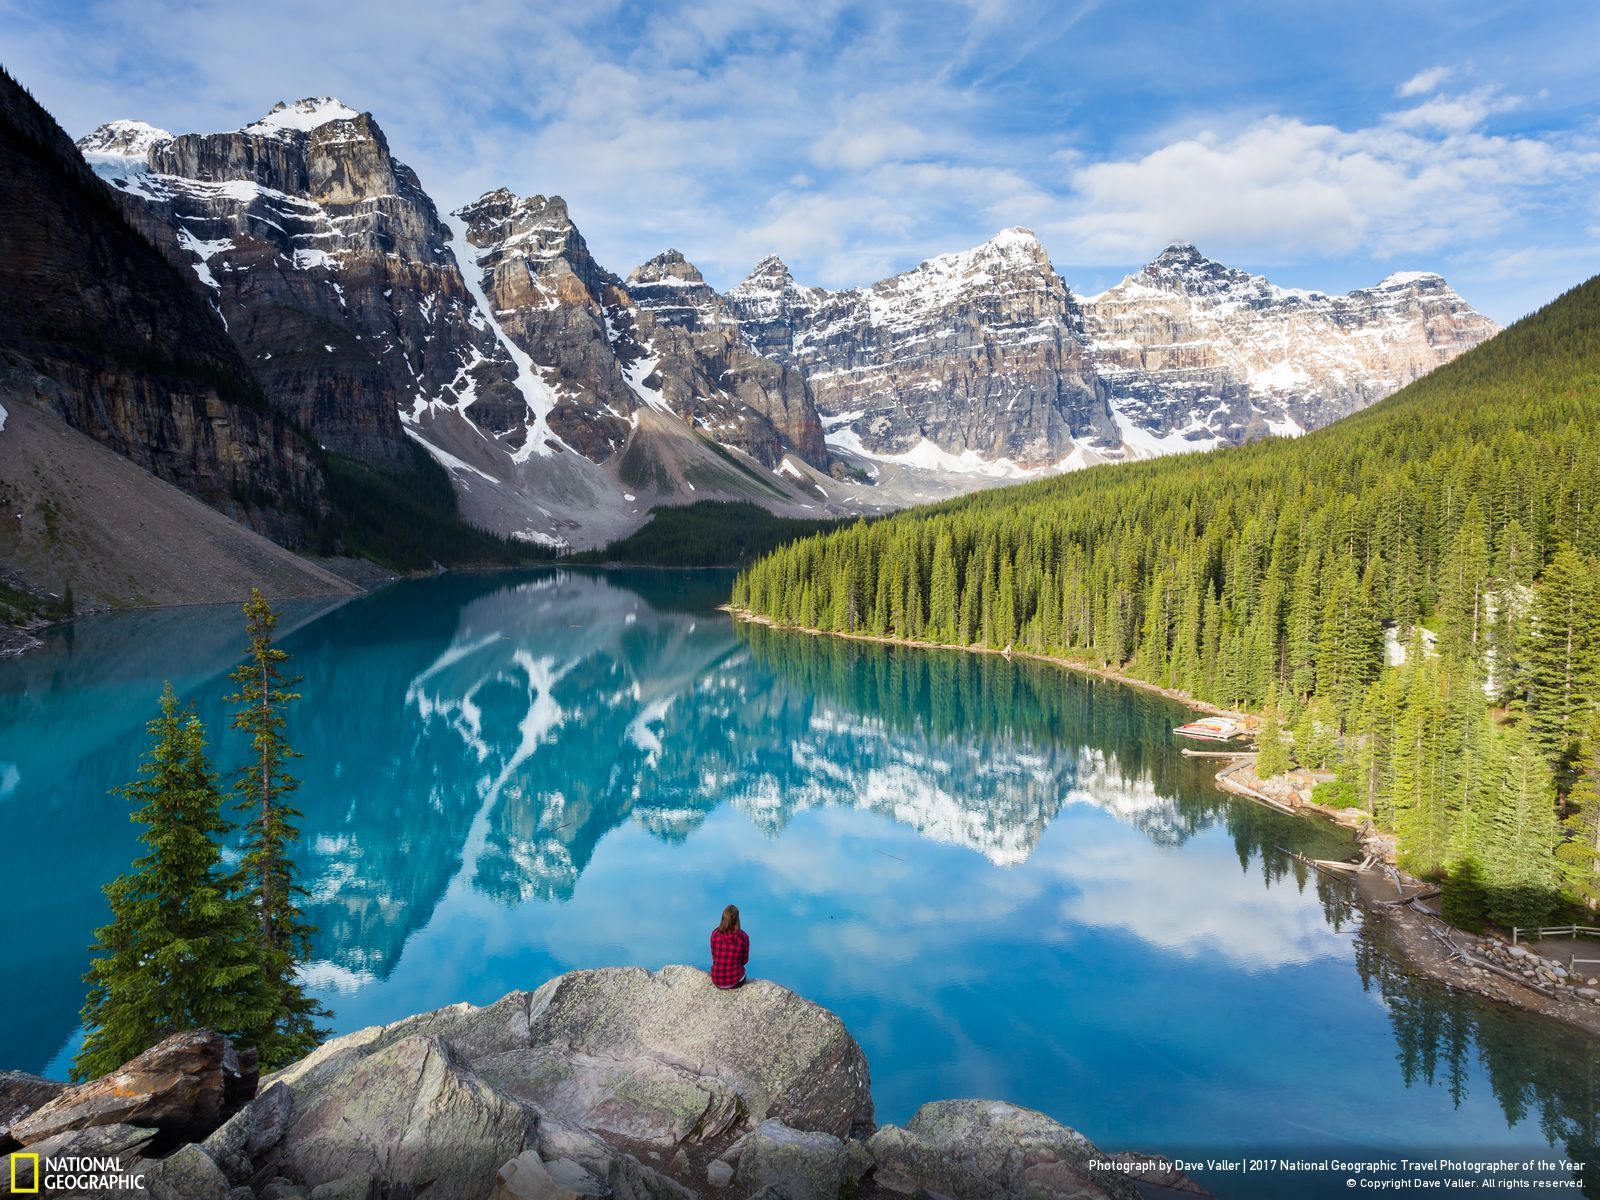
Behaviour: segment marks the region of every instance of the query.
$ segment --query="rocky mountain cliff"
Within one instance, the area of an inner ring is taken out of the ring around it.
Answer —
[[[95,179],[58,125],[10,76],[0,72],[0,388],[6,405],[41,408],[143,468],[279,540],[295,544],[325,503],[325,484],[311,445],[268,406],[215,313],[156,250],[129,226],[112,195]],[[141,131],[123,131],[125,141]]]
[[[373,116],[326,97],[279,105],[260,120],[235,131],[175,136],[137,121],[112,121],[79,141],[92,168],[117,189],[132,220],[193,278],[275,404],[329,447],[380,468],[403,467],[410,437],[450,470],[467,516],[487,528],[548,544],[586,544],[625,532],[659,499],[729,496],[797,512],[826,500],[796,466],[787,478],[771,474],[790,456],[817,469],[828,462],[819,422],[803,377],[746,349],[734,331],[659,323],[590,253],[561,198],[489,192],[444,220],[410,168],[396,159]]]
[[[941,470],[1020,474],[1303,432],[1373,403],[1497,331],[1434,274],[1399,274],[1342,297],[1288,289],[1204,258],[1193,246],[1171,246],[1151,264],[1098,297],[1073,295],[1032,233],[1017,227],[970,251],[938,257],[870,287],[834,292],[798,284],[778,257],[767,257],[726,297],[750,348],[805,371],[834,449]]]
[[[1133,452],[1203,444],[1234,444],[1270,433],[1292,434],[1318,427],[1380,399],[1496,333],[1498,326],[1469,307],[1437,274],[1403,273],[1342,296],[1284,288],[1203,257],[1192,245],[1173,245],[1142,270],[1084,304],[1087,347]]]
[[[130,218],[197,280],[274,403],[329,447],[383,466],[403,462],[403,413],[415,418],[429,406],[473,409],[471,416],[496,435],[511,432],[522,405],[512,381],[517,370],[475,306],[447,246],[448,233],[411,170],[395,160],[373,118],[325,97],[277,107],[263,119],[236,132],[174,136],[135,122],[114,122],[81,139],[79,146],[93,169],[123,193]]]
[[[373,117],[329,97],[279,105],[258,122],[230,132],[176,136],[133,120],[108,123],[78,143],[92,168],[117,188],[131,217],[195,283],[276,406],[328,446],[381,468],[404,464],[410,437],[450,471],[468,518],[497,531],[547,543],[591,544],[639,525],[653,503],[720,497],[749,499],[792,515],[878,511],[1027,475],[1309,429],[1377,400],[1495,331],[1436,275],[1399,275],[1343,297],[1281,288],[1177,246],[1099,297],[1075,296],[1032,233],[1020,227],[868,287],[836,291],[800,285],[776,256],[722,295],[679,252],[667,250],[621,279],[596,261],[561,197],[490,191],[444,219],[414,173],[395,158]]]
[[[974,250],[939,257],[869,288],[832,292],[797,286],[781,260],[769,257],[727,297],[750,345],[806,372],[835,446],[872,455],[911,456],[911,461],[931,468],[982,469],[1005,459],[1024,467],[1069,466],[1079,445],[1115,448],[1118,430],[1087,357],[1081,311],[1035,237],[1024,229],[1008,229]]]

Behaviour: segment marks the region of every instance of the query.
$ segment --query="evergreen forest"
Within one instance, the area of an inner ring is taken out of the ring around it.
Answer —
[[[786,627],[1073,658],[1224,707],[1261,713],[1261,773],[1299,767],[1328,773],[1317,799],[1366,810],[1397,837],[1402,867],[1443,884],[1446,915],[1463,926],[1540,924],[1600,902],[1600,405],[1600,279],[1596,277],[1377,405],[1303,438],[1109,466],[973,495],[799,540],[760,559],[735,580],[733,606]]]

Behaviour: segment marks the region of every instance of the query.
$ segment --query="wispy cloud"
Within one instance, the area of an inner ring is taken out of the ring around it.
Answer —
[[[1420,71],[1399,85],[1395,93],[1402,98],[1414,97],[1431,93],[1452,75],[1452,68],[1445,66],[1436,66]]]
[[[1020,223],[1036,227],[1060,264],[1130,268],[1176,237],[1249,266],[1319,271],[1318,287],[1371,281],[1401,255],[1423,254],[1438,269],[1550,246],[1593,248],[1594,132],[1572,113],[1593,110],[1593,54],[1535,52],[1541,18],[1493,23],[1442,18],[1426,28],[1442,66],[1403,63],[1409,30],[1375,41],[1373,23],[1411,21],[1382,5],[1327,11],[1242,7],[1234,20],[1168,7],[1160,40],[1116,5],[1018,0],[692,0],[663,4],[616,0],[550,7],[517,0],[462,0],[447,6],[376,0],[281,0],[269,10],[198,0],[61,0],[55,6],[0,0],[0,41],[14,70],[76,135],[111,117],[137,116],[176,130],[235,128],[280,100],[330,92],[377,115],[395,149],[448,209],[494,186],[564,195],[598,256],[618,272],[673,244],[723,286],[734,282],[760,254],[777,249],[805,279],[836,286],[859,283]],[[1562,45],[1600,44],[1600,18],[1567,15]],[[1475,73],[1490,44],[1498,77]],[[293,54],[255,52],[270,41]]]

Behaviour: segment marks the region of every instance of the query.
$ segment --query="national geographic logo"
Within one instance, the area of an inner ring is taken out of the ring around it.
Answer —
[[[143,1191],[146,1186],[144,1174],[123,1170],[119,1156],[67,1156],[42,1158],[38,1153],[18,1152],[9,1156],[9,1192],[13,1195],[31,1195],[52,1194],[68,1195],[113,1193],[120,1191]]]

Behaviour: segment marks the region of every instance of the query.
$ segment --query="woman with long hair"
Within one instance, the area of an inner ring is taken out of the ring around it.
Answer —
[[[711,981],[720,989],[736,988],[745,981],[745,969],[749,956],[749,936],[741,929],[739,909],[730,903],[724,909],[720,923],[710,936],[712,964]]]

